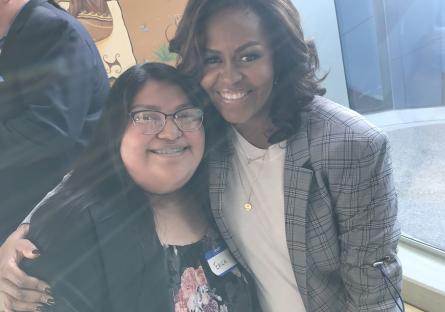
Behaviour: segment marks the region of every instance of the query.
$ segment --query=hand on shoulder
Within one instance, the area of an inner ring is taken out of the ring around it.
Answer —
[[[35,245],[25,238],[29,229],[29,224],[21,224],[17,230],[10,235],[0,248],[0,293],[3,306],[5,312],[20,311],[34,311],[39,306],[45,303],[51,302],[52,297],[49,294],[49,287],[46,283],[35,278],[27,275],[18,267],[23,258],[34,259],[39,256],[39,252]]]

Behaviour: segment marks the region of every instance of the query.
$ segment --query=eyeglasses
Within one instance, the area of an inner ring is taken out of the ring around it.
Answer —
[[[165,113],[153,110],[141,110],[128,113],[134,125],[141,129],[144,134],[156,134],[162,131],[165,126],[167,117],[171,116],[179,129],[185,132],[197,130],[202,126],[203,118],[203,111],[198,108],[183,108],[171,114],[165,114]]]

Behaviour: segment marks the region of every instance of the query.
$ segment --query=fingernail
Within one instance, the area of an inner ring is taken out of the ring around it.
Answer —
[[[47,304],[50,305],[50,306],[55,304],[55,300],[52,298],[48,298],[47,300]]]
[[[49,295],[53,294],[51,293],[51,289],[48,287],[44,289],[44,292]]]
[[[36,255],[40,255],[40,251],[38,249],[34,249],[33,251],[32,249],[32,254]]]

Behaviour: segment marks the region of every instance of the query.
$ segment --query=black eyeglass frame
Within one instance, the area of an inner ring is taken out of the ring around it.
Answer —
[[[170,114],[163,113],[163,112],[151,109],[145,109],[134,111],[133,111],[128,114],[132,121],[134,126],[138,126],[138,124],[144,124],[142,123],[138,123],[134,118],[136,114],[143,112],[151,112],[158,113],[164,116],[163,122],[162,125],[159,130],[157,130],[152,132],[148,132],[145,134],[156,134],[160,132],[164,129],[168,117],[172,117],[173,120],[175,124],[181,131],[188,132],[195,131],[201,128],[203,123],[204,113],[202,109],[195,107],[186,107],[181,109],[180,109]],[[200,119],[200,124],[198,127],[191,129],[183,129],[180,121],[178,121],[178,117],[177,114],[182,112],[185,110],[192,110],[199,111],[201,114]]]

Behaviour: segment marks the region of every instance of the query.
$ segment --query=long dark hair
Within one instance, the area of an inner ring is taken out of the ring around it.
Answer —
[[[103,114],[98,124],[91,142],[75,166],[70,181],[70,186],[76,191],[84,189],[86,182],[93,187],[98,187],[97,191],[108,185],[107,180],[112,180],[114,185],[117,181],[123,190],[135,188],[136,186],[127,173],[120,155],[120,146],[123,135],[129,122],[129,114],[134,98],[147,82],[154,81],[160,81],[170,83],[179,87],[187,96],[192,104],[203,109],[208,97],[195,80],[185,75],[170,65],[159,63],[146,63],[141,65],[135,65],[122,74],[115,82],[111,89]]]
[[[269,45],[273,51],[275,82],[271,97],[272,106],[270,117],[276,130],[269,138],[269,143],[275,143],[287,139],[292,135],[296,133],[300,125],[300,114],[301,108],[312,102],[315,95],[324,95],[325,89],[320,86],[320,82],[325,78],[317,79],[316,72],[319,67],[318,55],[313,41],[305,40],[298,11],[289,0],[189,0],[185,9],[184,14],[179,23],[175,36],[170,42],[170,50],[179,55],[177,66],[179,70],[200,80],[202,75],[203,63],[203,53],[205,46],[205,29],[210,18],[222,10],[229,8],[244,8],[252,11],[259,16],[264,30],[269,40]]]
[[[130,249],[140,247],[145,249],[144,268],[151,268],[150,279],[137,286],[148,291],[153,296],[146,311],[167,311],[171,303],[168,288],[168,277],[164,253],[157,236],[152,209],[146,194],[128,175],[120,155],[120,147],[123,136],[128,126],[132,126],[129,113],[135,97],[145,85],[151,81],[159,81],[177,86],[184,91],[190,103],[198,107],[202,107],[207,96],[196,81],[184,75],[171,66],[157,63],[148,63],[131,67],[116,80],[111,90],[101,118],[95,130],[93,138],[75,165],[71,175],[59,190],[36,212],[31,221],[29,236],[37,245],[43,256],[35,265],[30,261],[23,261],[23,270],[39,278],[43,278],[45,270],[52,270],[55,274],[48,281],[53,287],[59,282],[61,277],[73,274],[84,274],[84,270],[76,271],[76,268],[86,262],[93,261],[100,247],[113,248],[124,239]],[[187,184],[187,188],[192,189],[191,196],[196,196],[199,201],[207,192],[206,175],[198,168],[191,180]],[[55,287],[55,295],[63,296],[67,285],[73,298],[66,298],[82,304],[84,288],[71,290],[71,283]],[[91,218],[97,221],[114,220],[113,226],[107,225],[107,232],[100,235],[95,232],[98,228],[92,226]],[[64,267],[50,267],[46,257],[61,257]],[[134,288],[117,285],[125,298]],[[131,239],[142,237],[146,238],[144,246],[137,244],[133,246]],[[101,272],[94,276],[77,276],[72,278],[84,280],[100,278]],[[105,311],[110,303],[107,298],[101,298]],[[127,274],[128,270],[123,262],[122,271],[111,274]],[[94,292],[104,293],[104,289],[89,289]],[[126,236],[129,230],[133,238]],[[126,252],[118,249],[117,253]],[[137,274],[145,274],[142,270]]]
[[[131,179],[126,170],[120,155],[121,140],[130,121],[129,113],[135,97],[145,84],[151,81],[159,81],[169,83],[179,87],[186,94],[193,105],[202,108],[207,100],[207,95],[195,80],[185,75],[169,65],[158,63],[146,63],[142,65],[135,65],[123,73],[115,82],[111,89],[102,115],[94,132],[92,139],[75,164],[71,174],[58,192],[49,199],[45,206],[58,207],[69,211],[68,207],[77,210],[85,208],[94,203],[99,202],[106,205],[123,204],[131,209],[143,206],[148,207],[147,194]],[[206,193],[207,187],[202,164],[187,185],[195,196]],[[147,210],[152,217],[151,209]]]

